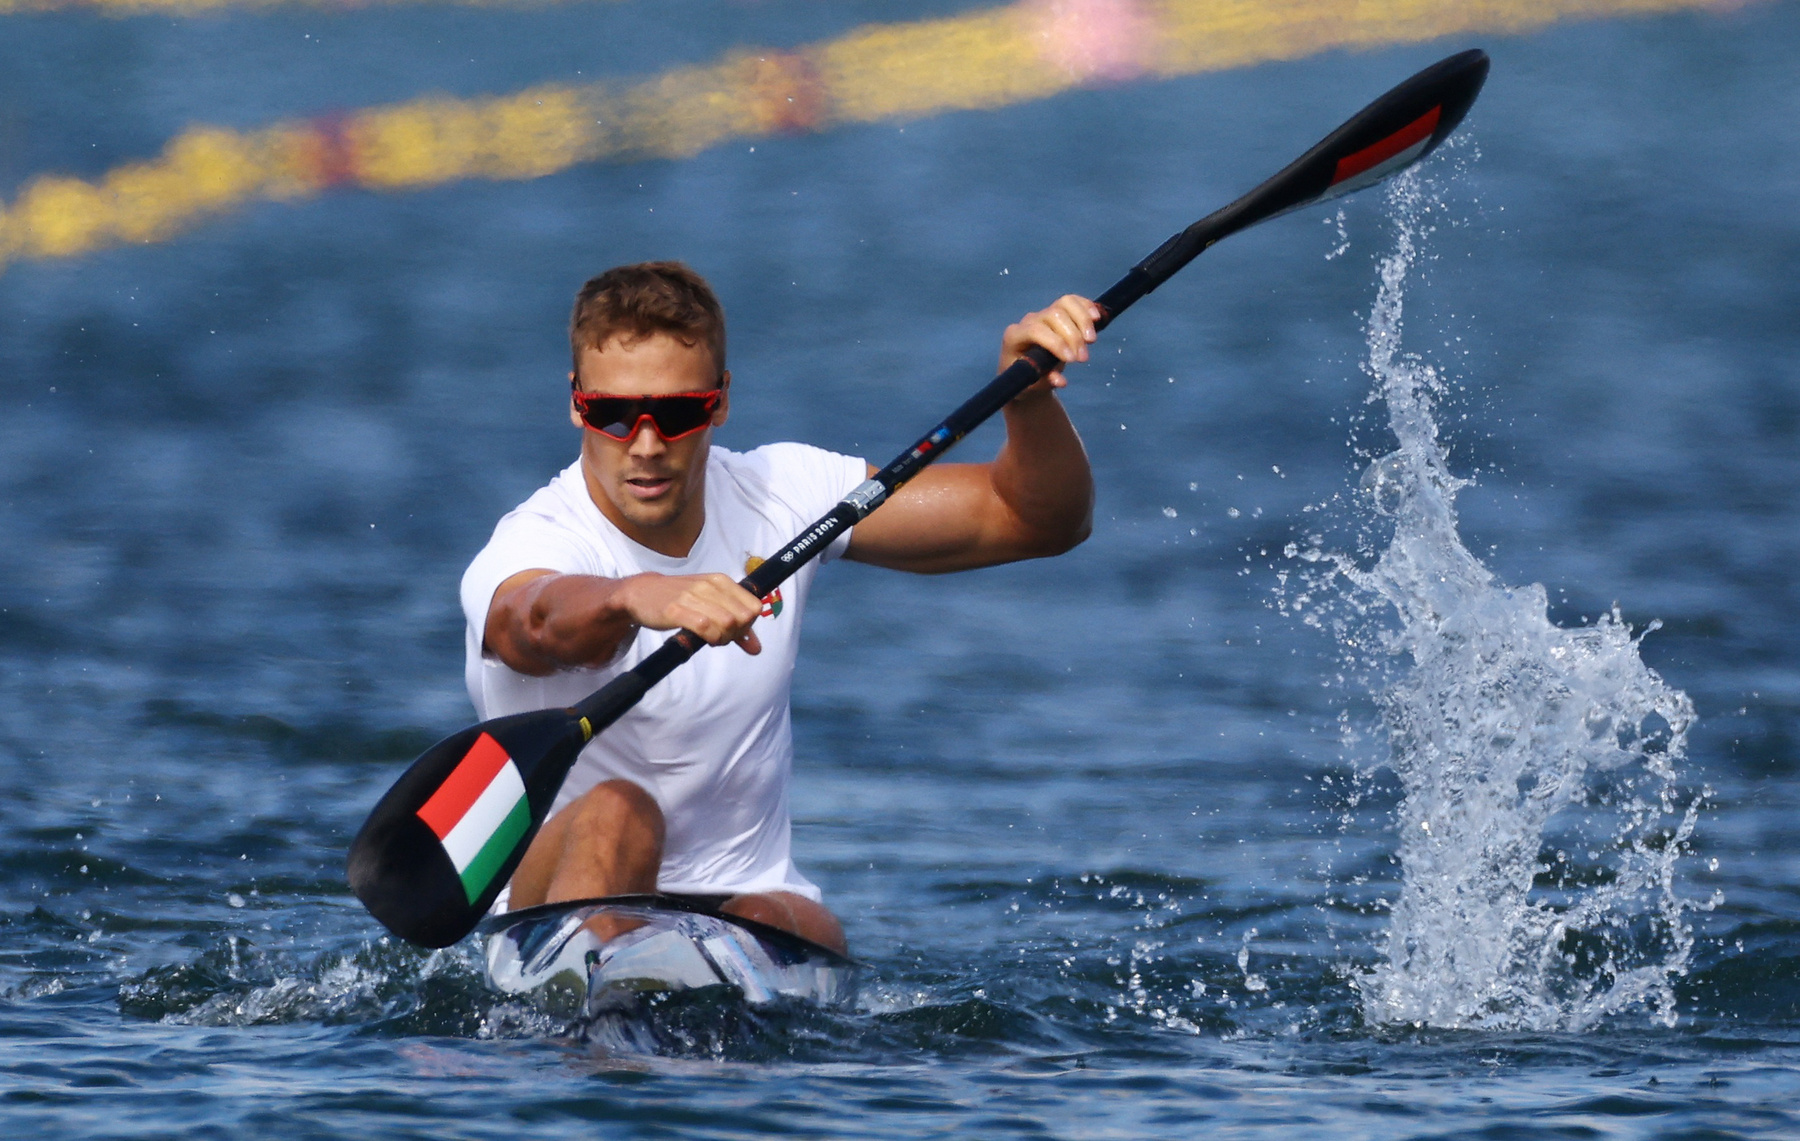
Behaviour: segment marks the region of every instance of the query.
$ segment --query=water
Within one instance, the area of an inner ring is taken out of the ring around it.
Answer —
[[[716,281],[731,316],[735,406],[724,444],[795,438],[884,460],[985,379],[1000,326],[1066,288],[1098,290],[1171,231],[1255,184],[1367,98],[1463,40],[1076,91],[1034,104],[726,144],[681,161],[593,164],[541,179],[258,205],[166,241],[8,267],[0,278],[0,995],[0,1125],[12,1136],[1126,1136],[1786,1136],[1795,1132],[1800,904],[1795,509],[1800,493],[1794,218],[1797,9],[1781,4],[1579,23],[1482,41],[1496,67],[1461,148],[1434,162],[1414,259],[1403,268],[1404,343],[1385,357],[1368,340],[1409,213],[1374,194],[1233,237],[1120,321],[1069,395],[1101,483],[1094,539],[1065,558],[933,580],[834,564],[816,592],[796,686],[796,849],[872,970],[859,1007],[844,1013],[671,1002],[645,1024],[584,1026],[488,992],[466,947],[433,954],[386,944],[341,882],[344,845],[407,759],[466,718],[454,584],[496,517],[565,463],[574,439],[559,421],[566,300],[596,267],[645,256],[685,256]],[[881,4],[269,9],[199,19],[6,16],[0,26],[0,194],[47,169],[94,177],[201,121],[243,126],[421,94],[501,92],[569,75],[643,76],[755,42],[788,47],[908,13]],[[1310,550],[1347,557],[1321,631],[1279,610]],[[1410,391],[1438,428],[1389,418]],[[1460,701],[1462,721],[1416,716]]]

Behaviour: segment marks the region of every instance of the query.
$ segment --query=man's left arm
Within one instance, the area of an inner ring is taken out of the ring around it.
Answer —
[[[1003,412],[1008,437],[994,460],[984,464],[940,464],[927,468],[854,529],[846,557],[866,563],[921,573],[942,573],[1061,553],[1084,541],[1091,529],[1094,490],[1086,452],[1055,391],[1067,384],[1059,367],[1010,403]],[[1000,360],[1002,371],[1033,345],[1043,347],[1064,364],[1087,360],[1100,310],[1089,300],[1070,294],[1005,329]]]

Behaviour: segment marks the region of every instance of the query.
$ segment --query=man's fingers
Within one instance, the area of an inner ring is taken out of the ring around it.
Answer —
[[[708,575],[708,584],[719,590],[721,603],[727,607],[738,622],[747,625],[760,615],[762,602],[735,581],[722,574]]]
[[[1094,303],[1077,295],[1066,295],[1054,305],[1055,312],[1066,319],[1072,330],[1074,342],[1083,347],[1096,340],[1098,331],[1097,326],[1099,311]]]
[[[725,574],[694,576],[667,576],[644,574],[625,580],[633,584],[630,609],[634,621],[645,628],[663,630],[686,628],[714,646],[738,641],[750,653],[760,652],[760,643],[749,629],[761,614],[762,602]]]
[[[1085,299],[1075,295],[1067,295],[1046,309],[1026,316],[1021,323],[1027,338],[1064,362],[1087,360],[1087,346],[1097,338],[1097,307]]]
[[[1051,323],[1061,337],[1062,343],[1058,355],[1062,360],[1070,362],[1087,359],[1087,339],[1077,318],[1065,309],[1060,306],[1051,313]]]
[[[1004,332],[1000,367],[1005,368],[1032,346],[1042,348],[1059,361],[1059,366],[1046,374],[1045,380],[1050,388],[1063,388],[1067,383],[1060,365],[1089,360],[1088,345],[1097,338],[1100,309],[1086,298],[1071,294],[1062,297],[1043,310],[1026,314]]]
[[[690,611],[677,625],[684,627],[699,635],[711,645],[723,645],[754,636],[749,628],[755,617],[746,620],[713,608]]]
[[[657,628],[686,628],[714,646],[741,640],[761,612],[761,602],[724,574],[712,574],[677,580],[663,580],[680,585],[661,610],[656,621],[645,624]]]
[[[1091,343],[1097,340],[1099,329],[1098,325],[1101,314],[1100,306],[1083,298],[1072,298],[1075,317],[1082,330],[1086,342]]]
[[[761,602],[729,577],[722,574],[710,574],[699,580],[687,600],[702,617],[705,629],[688,626],[712,644],[723,645],[729,642],[741,642],[751,653],[760,652],[760,643],[748,629],[761,613]],[[751,650],[746,638],[755,643],[757,649]]]
[[[735,642],[747,653],[754,656],[761,653],[762,646],[758,637],[754,630],[747,630]]]
[[[1043,348],[1059,361],[1068,361],[1072,352],[1072,343],[1067,332],[1057,326],[1055,313],[1045,312],[1027,314],[1015,328],[1020,332],[1016,343],[1017,355],[1021,355],[1026,348],[1034,346]]]

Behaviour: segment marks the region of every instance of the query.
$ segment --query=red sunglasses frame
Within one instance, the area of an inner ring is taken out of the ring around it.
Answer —
[[[656,435],[665,442],[673,442],[694,434],[710,426],[712,415],[724,393],[723,388],[703,391],[650,395],[621,396],[610,394],[582,392],[576,381],[571,380],[572,398],[577,413],[586,428],[618,442],[629,442],[641,430],[644,420],[649,420]],[[625,435],[617,435],[594,424],[589,417],[590,407],[602,400],[624,400],[638,403],[642,409],[633,419]],[[669,400],[698,400],[705,417],[695,427],[670,435],[665,432],[655,413],[656,405]]]

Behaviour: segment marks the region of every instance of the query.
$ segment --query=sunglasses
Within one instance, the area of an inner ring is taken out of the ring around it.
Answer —
[[[657,435],[666,442],[683,438],[707,427],[724,390],[649,396],[620,396],[583,392],[572,384],[574,405],[582,421],[590,428],[614,440],[628,442],[636,436],[646,418],[650,421]]]

